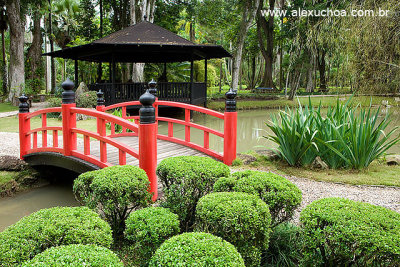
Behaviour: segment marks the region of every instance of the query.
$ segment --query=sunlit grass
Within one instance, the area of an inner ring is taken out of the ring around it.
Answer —
[[[9,103],[0,103],[0,112],[6,112],[18,110],[18,107],[14,106],[13,106]]]

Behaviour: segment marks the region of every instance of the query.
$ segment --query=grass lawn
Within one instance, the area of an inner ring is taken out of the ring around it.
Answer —
[[[288,165],[279,161],[269,161],[263,156],[261,156],[254,152],[248,152],[247,154],[253,155],[257,157],[257,161],[248,166],[241,165],[233,168],[255,168],[261,170],[268,170],[282,175],[299,177],[300,178],[306,178],[318,181],[341,183],[356,185],[374,185],[393,186],[400,187],[400,166],[388,166],[386,163],[378,161],[374,161],[369,167],[363,170],[335,170],[331,169],[323,170],[307,168],[300,168],[288,166]]]
[[[284,108],[285,106],[294,107],[298,107],[299,102],[303,106],[309,103],[309,97],[300,97],[295,99],[292,101],[282,98],[275,100],[237,100],[237,109],[240,110],[259,109],[263,109]],[[368,107],[370,104],[375,105],[381,105],[383,100],[389,100],[389,105],[396,106],[400,105],[400,104],[395,101],[393,97],[381,97],[373,96],[375,97],[365,96],[356,96],[352,98],[352,104],[355,105],[360,104],[365,107]],[[317,106],[321,103],[322,107],[326,107],[336,105],[337,97],[317,96],[319,97],[310,97],[312,105]],[[211,101],[207,104],[208,108],[216,110],[224,110],[225,106],[225,101]],[[346,101],[351,97],[340,97],[342,103]]]
[[[18,110],[18,107],[17,106],[13,106],[9,103],[0,103],[0,112],[6,112]]]

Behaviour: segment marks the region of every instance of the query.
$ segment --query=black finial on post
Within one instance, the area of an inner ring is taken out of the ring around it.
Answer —
[[[236,112],[236,98],[237,94],[236,91],[233,91],[232,88],[225,94],[226,98],[225,107],[225,112]]]
[[[75,93],[73,90],[75,85],[74,84],[68,77],[67,80],[63,82],[61,86],[62,86],[63,90],[64,90],[62,94],[62,104],[70,104],[75,103]]]
[[[97,97],[97,106],[103,106],[105,105],[104,94],[101,89],[96,93]]]
[[[150,124],[155,123],[155,108],[152,106],[156,99],[157,98],[148,91],[150,90],[146,90],[144,94],[140,96],[139,100],[142,105],[142,106],[139,111],[139,116],[141,125],[142,124]]]
[[[149,92],[156,97],[157,97],[157,87],[156,89],[157,82],[153,81],[155,80],[153,78],[148,84],[149,88]]]
[[[28,100],[29,98],[24,94],[22,94],[19,98],[20,103],[19,106],[19,113],[29,113],[29,105]]]

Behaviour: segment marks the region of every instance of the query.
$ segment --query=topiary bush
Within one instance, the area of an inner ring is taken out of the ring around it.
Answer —
[[[53,247],[48,249],[41,253],[35,256],[33,259],[23,263],[22,267],[28,267],[35,266],[39,267],[56,266],[62,266],[79,267],[83,266],[98,267],[108,266],[123,267],[124,265],[117,256],[110,250],[106,248],[95,245],[86,245],[76,244],[78,245],[73,245]]]
[[[151,260],[149,266],[189,266],[209,266],[244,267],[245,265],[241,256],[233,245],[219,237],[217,237],[207,233],[185,233],[174,237],[173,237],[164,242],[156,251]]]
[[[219,178],[229,176],[230,172],[229,167],[222,163],[208,157],[190,156],[179,156],[165,159],[157,166],[157,174],[163,184],[163,188],[165,199],[161,206],[168,208],[179,216],[182,231],[189,231],[193,228],[193,224],[195,219],[195,210],[198,200],[203,196],[211,192],[214,184]]]
[[[126,222],[125,238],[133,245],[134,254],[137,254],[141,265],[147,265],[149,260],[158,247],[166,240],[171,237],[176,235],[180,232],[178,216],[167,209],[160,207],[151,207],[143,209],[131,213]]]
[[[17,265],[32,258],[36,255],[53,246],[76,244],[95,244],[106,247],[110,247],[112,243],[112,233],[109,225],[104,221],[97,214],[86,207],[55,207],[57,208],[43,209],[23,218],[16,223],[0,233],[0,263],[6,265]]]
[[[262,251],[268,248],[270,231],[271,217],[268,206],[257,196],[244,193],[234,192],[222,192],[218,193],[213,193],[205,196],[200,199],[197,205],[196,212],[196,224],[195,230],[207,232],[219,236],[236,246],[238,250],[244,259],[246,266],[259,266],[261,258]]]
[[[327,198],[315,201],[306,207],[301,213],[300,220],[304,230],[305,242],[304,259],[307,266],[348,266],[352,265],[359,266],[400,266],[400,214],[385,208],[366,203],[353,201],[342,198]]]
[[[124,165],[126,166],[113,166],[94,171],[87,172],[80,175],[74,182],[73,190],[75,195],[80,202],[99,213],[111,226],[113,233],[115,239],[120,239],[123,235],[125,228],[125,221],[132,210],[149,206],[151,202],[152,193],[149,192],[149,181],[145,171],[136,166]]]
[[[258,195],[262,200],[268,204],[272,219],[272,226],[274,227],[278,224],[288,220],[292,217],[295,210],[301,203],[302,199],[302,192],[297,186],[282,176],[269,172],[265,172],[249,170],[232,173],[231,177],[219,179],[214,186],[214,191],[218,192],[225,191],[245,192],[245,193]]]

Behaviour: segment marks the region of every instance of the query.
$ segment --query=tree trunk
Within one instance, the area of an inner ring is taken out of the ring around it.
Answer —
[[[49,0],[49,32],[50,48],[50,52],[54,52],[54,41],[52,35],[52,0]],[[50,62],[51,68],[51,93],[53,93],[55,92],[56,84],[56,77],[55,62],[53,57],[51,57],[51,64]]]
[[[8,93],[8,76],[7,61],[5,45],[5,40],[4,31],[1,32],[2,42],[2,58],[3,56],[2,65],[2,77],[3,81],[2,86],[2,94],[7,95]]]
[[[261,15],[261,9],[263,6],[263,0],[262,0],[259,6],[258,12],[257,26],[258,38],[260,49],[265,60],[265,70],[261,86],[269,88],[274,88],[273,77],[273,59],[274,37],[274,16],[270,15],[267,22],[265,18]],[[275,0],[269,0],[269,9],[274,11],[275,5]],[[266,37],[267,47],[265,48],[263,37],[261,30],[263,31]]]
[[[327,87],[326,86],[326,78],[325,73],[326,73],[325,54],[326,54],[324,50],[322,49],[323,50],[318,49],[318,58],[317,63],[320,75],[320,91],[326,91]]]
[[[310,64],[307,71],[307,81],[306,92],[313,92],[314,90],[314,58],[312,54],[310,54]]]
[[[260,0],[247,0],[245,3],[244,10],[242,15],[242,19],[240,24],[240,28],[237,39],[236,48],[233,54],[232,79],[232,89],[236,91],[238,87],[240,68],[241,64],[244,45],[245,40],[249,29],[256,15],[258,8],[260,4]]]
[[[41,16],[39,10],[39,6],[33,16],[33,28],[32,33],[33,37],[31,46],[29,47],[27,55],[27,59],[29,60],[30,70],[30,79],[41,79],[40,75],[42,75],[38,72],[41,65],[42,53],[42,39],[40,23],[41,23]],[[34,88],[35,92],[39,92],[41,88]]]
[[[25,81],[24,58],[24,23],[21,18],[20,5],[20,0],[6,0],[6,6],[7,12],[10,28],[10,47],[9,80],[10,88],[8,98],[9,101],[13,101],[15,96],[19,96],[22,92]]]

